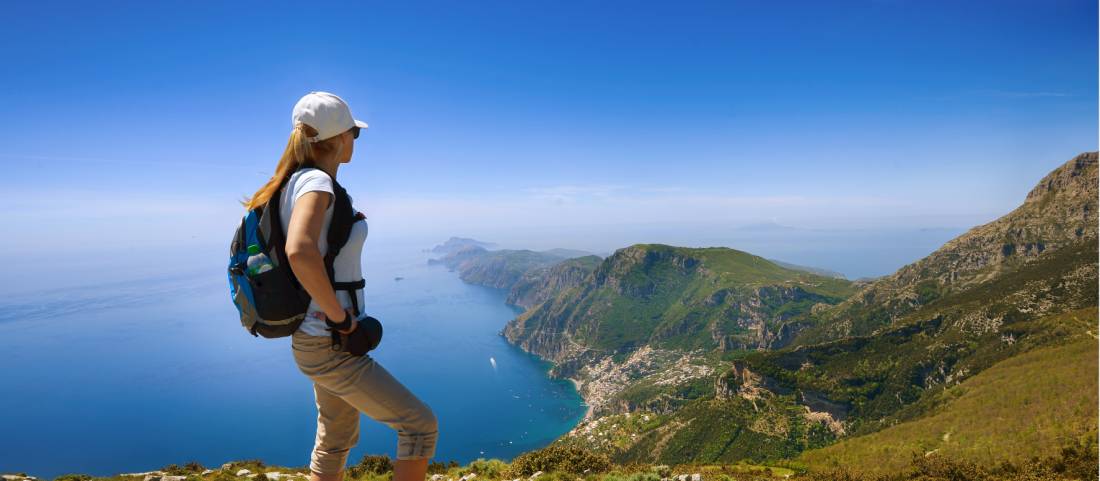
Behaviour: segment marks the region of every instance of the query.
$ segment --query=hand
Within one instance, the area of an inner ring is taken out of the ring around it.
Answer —
[[[356,330],[358,326],[359,322],[349,310],[348,315],[352,320],[351,327],[347,330],[339,330],[337,331],[343,334],[349,334]]]
[[[350,308],[345,308],[344,311],[346,316],[345,320],[351,320],[351,327],[346,330],[338,330],[335,331],[344,334],[348,334],[354,331],[358,327],[358,322],[354,313]],[[327,315],[325,316],[326,322],[329,319]]]

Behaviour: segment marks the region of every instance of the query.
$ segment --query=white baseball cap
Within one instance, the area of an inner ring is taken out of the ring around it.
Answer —
[[[311,91],[300,99],[294,106],[292,114],[292,127],[299,122],[306,124],[318,131],[318,136],[308,137],[310,142],[317,142],[332,137],[357,126],[363,129],[368,129],[368,124],[353,117],[348,106],[344,100],[332,93],[317,91]]]

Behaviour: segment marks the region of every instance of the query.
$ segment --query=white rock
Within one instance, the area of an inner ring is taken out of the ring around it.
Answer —
[[[144,477],[152,475],[160,476],[166,474],[161,471],[149,471],[151,472],[129,473],[123,473],[118,476],[132,476],[136,477],[139,476]],[[5,475],[4,478],[9,479],[7,475]],[[20,478],[14,478],[17,479],[22,479]]]
[[[289,474],[278,472],[268,472],[263,475],[270,481],[278,481],[281,479],[287,479],[295,477],[293,474]]]
[[[537,471],[531,475],[528,479],[532,480],[542,475],[543,473],[543,471]]]
[[[242,469],[238,471],[237,470],[236,476],[240,477],[241,476],[246,476],[252,473],[251,472],[251,471],[247,469]]]
[[[440,474],[434,474],[430,477],[430,481],[442,481],[445,477],[444,475]]]
[[[210,474],[214,472],[214,470],[210,469],[206,469],[200,474],[202,475],[206,475]]]
[[[701,474],[699,473],[693,473],[691,476],[691,481],[701,481]]]

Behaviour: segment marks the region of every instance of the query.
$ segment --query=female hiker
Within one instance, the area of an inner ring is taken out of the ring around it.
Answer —
[[[394,481],[423,481],[429,460],[434,454],[437,437],[437,421],[433,412],[375,360],[356,347],[369,328],[360,324],[365,318],[358,310],[363,304],[360,255],[367,232],[366,220],[359,214],[351,225],[347,241],[331,261],[333,270],[331,279],[324,262],[328,249],[327,235],[341,188],[336,180],[339,165],[351,161],[355,139],[368,124],[354,119],[347,104],[338,96],[325,92],[311,92],[297,101],[292,114],[293,131],[273,177],[250,199],[248,207],[262,205],[275,195],[279,195],[282,226],[286,235],[286,254],[294,275],[311,298],[306,317],[292,337],[292,350],[298,368],[313,381],[318,417],[315,442],[310,461],[311,481],[341,481],[349,450],[358,443],[360,412],[395,429],[398,436]],[[340,346],[340,338],[349,346]]]

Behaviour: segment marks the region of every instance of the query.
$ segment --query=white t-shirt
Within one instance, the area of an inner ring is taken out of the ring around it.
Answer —
[[[314,168],[306,168],[293,173],[280,195],[280,213],[283,230],[287,231],[295,201],[304,194],[311,191],[329,192],[331,201],[326,211],[318,246],[323,257],[327,252],[327,233],[333,216],[335,200],[332,180],[324,171]],[[362,271],[360,257],[368,229],[365,219],[353,223],[348,241],[334,260],[334,273],[336,282],[347,282],[356,281],[362,278]],[[305,333],[316,336],[329,336],[324,319],[323,311],[316,302],[311,300],[306,317],[298,329]],[[352,308],[350,296],[346,290],[337,290],[336,294],[342,306],[346,308]],[[362,289],[356,291],[360,312],[364,310],[364,293]]]

